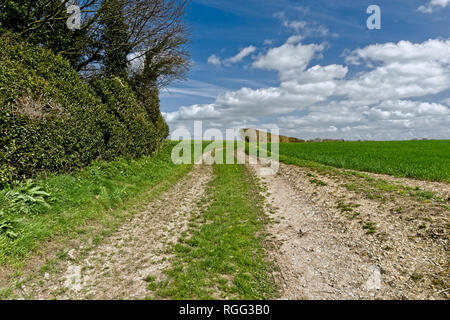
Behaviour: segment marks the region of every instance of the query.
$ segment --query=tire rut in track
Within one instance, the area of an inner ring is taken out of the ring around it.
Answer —
[[[197,166],[174,186],[156,199],[148,204],[145,209],[137,213],[98,245],[84,253],[79,248],[70,250],[67,261],[63,261],[60,267],[61,271],[54,274],[46,274],[23,285],[21,293],[21,298],[30,299],[141,299],[146,298],[147,292],[145,278],[149,276],[156,278],[161,278],[163,269],[169,265],[167,250],[171,243],[176,242],[181,232],[187,229],[191,209],[195,207],[197,202],[203,195],[206,185],[212,177],[212,167],[205,165]]]
[[[280,268],[279,274],[275,275],[281,286],[281,299],[445,299],[447,294],[441,290],[447,286],[435,287],[436,279],[445,282],[445,265],[448,261],[447,240],[445,236],[437,238],[428,235],[431,229],[423,230],[417,227],[421,222],[421,217],[410,211],[397,215],[391,213],[396,204],[411,202],[411,206],[425,206],[438,227],[448,222],[448,213],[427,203],[415,204],[414,199],[400,198],[384,203],[374,199],[367,199],[358,194],[350,192],[341,186],[346,180],[335,181],[327,176],[318,176],[328,184],[324,187],[320,187],[310,182],[311,170],[280,163],[280,169],[276,175],[263,175],[260,170],[268,167],[259,161],[257,165],[250,165],[266,186],[267,213],[277,222],[270,225],[269,232],[273,238],[276,249],[270,253]],[[361,206],[354,210],[361,214],[356,218],[350,218],[337,207],[340,201],[355,202]],[[375,234],[367,234],[363,227],[367,221],[373,221],[377,228]],[[424,279],[416,279],[421,275]]]

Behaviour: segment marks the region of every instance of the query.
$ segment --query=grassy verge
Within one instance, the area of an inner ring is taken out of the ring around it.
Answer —
[[[111,162],[96,162],[83,170],[74,174],[57,175],[34,180],[10,190],[4,190],[0,192],[0,266],[7,266],[16,270],[20,269],[31,255],[39,251],[40,245],[57,236],[67,238],[76,237],[87,232],[90,225],[107,223],[115,215],[120,217],[124,212],[112,209],[125,208],[128,201],[155,188],[161,191],[178,180],[191,169],[191,165],[174,165],[170,159],[173,143],[167,143],[159,152],[150,157],[146,157],[136,160],[126,160],[122,159]],[[149,193],[149,197],[157,194]]]
[[[243,165],[214,165],[215,177],[208,187],[206,197],[198,204],[199,208],[198,213],[192,213],[189,231],[174,247],[174,257],[171,269],[167,270],[168,280],[160,282],[150,282],[149,287],[157,298],[184,299],[268,299],[275,295],[276,289],[271,274],[272,265],[268,260],[264,249],[265,233],[265,224],[269,221],[263,210],[263,198],[260,193],[260,187]]]

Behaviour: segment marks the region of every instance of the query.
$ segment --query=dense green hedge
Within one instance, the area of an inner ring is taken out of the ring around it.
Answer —
[[[118,78],[97,80],[90,84],[85,83],[71,67],[69,62],[47,50],[17,41],[11,34],[0,35],[0,45],[2,52],[0,59],[0,186],[17,179],[33,176],[40,171],[67,171],[85,166],[95,159],[109,160],[117,156],[134,157],[149,154],[158,147],[158,142],[167,136],[166,131],[158,129],[159,123],[152,120],[145,107],[140,105],[126,81]]]
[[[159,91],[156,89],[149,89],[151,90],[146,90],[139,95],[139,99],[143,105],[147,113],[150,117],[155,127],[159,141],[168,137],[169,133],[169,128],[162,115],[159,107],[160,103],[159,96]]]
[[[110,147],[109,152],[123,156],[130,156],[137,157],[148,154],[149,150],[152,152],[157,144],[158,136],[155,127],[145,109],[140,105],[135,96],[133,91],[125,81],[117,77],[97,80],[92,82],[92,86],[102,101],[107,107],[107,112],[115,118],[114,127],[110,131],[111,134],[106,138]]]

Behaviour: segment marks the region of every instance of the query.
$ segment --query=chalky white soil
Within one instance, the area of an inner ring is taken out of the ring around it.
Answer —
[[[269,227],[276,249],[270,252],[280,269],[275,275],[279,281],[282,291],[281,299],[447,299],[449,294],[449,253],[448,249],[449,211],[444,205],[391,193],[383,194],[384,199],[372,199],[360,193],[349,191],[343,186],[350,178],[343,175],[322,175],[309,169],[280,163],[278,174],[266,175],[262,170],[268,170],[269,163],[259,163],[251,166],[266,187],[267,213],[276,221]],[[408,179],[401,179],[404,185],[426,187],[429,183]],[[375,233],[369,235],[363,227],[369,221],[375,225]],[[338,206],[339,202],[352,205],[352,212],[343,212]],[[322,186],[312,183],[311,179],[318,179],[328,185]],[[448,191],[448,185],[444,185],[438,192],[445,195]],[[430,183],[436,189],[440,184]]]
[[[47,273],[23,284],[17,292],[21,298],[30,299],[143,299],[148,295],[146,277],[161,278],[163,269],[167,267],[169,257],[167,250],[171,243],[176,243],[181,232],[186,230],[192,208],[196,207],[196,202],[202,198],[205,186],[212,177],[212,166],[195,166],[193,170],[173,187],[156,200],[149,203],[145,209],[137,213],[117,230],[98,245],[93,247],[85,252],[80,248],[73,248],[68,253],[68,260],[61,262],[56,273]]]

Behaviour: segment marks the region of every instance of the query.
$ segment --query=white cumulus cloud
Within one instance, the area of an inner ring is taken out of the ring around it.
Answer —
[[[444,8],[450,5],[450,0],[429,0],[429,2],[427,5],[423,5],[418,8],[418,12],[419,11],[423,13],[431,13],[440,8]]]
[[[278,71],[279,85],[266,88],[252,89],[244,87],[235,91],[228,91],[218,96],[212,104],[185,106],[176,111],[164,114],[171,127],[184,126],[193,119],[212,121],[222,127],[239,126],[256,126],[269,121],[278,125],[283,133],[303,138],[388,139],[409,139],[418,137],[433,138],[449,138],[450,116],[449,99],[442,96],[450,92],[450,40],[431,39],[422,43],[414,43],[407,41],[371,45],[351,51],[347,51],[347,65],[314,65],[314,60],[324,54],[325,47],[321,44],[303,44],[300,37],[294,38],[290,37],[283,45],[272,48],[254,58],[252,68]],[[350,77],[349,71],[357,63],[361,71]],[[430,100],[435,93],[441,96],[439,101]]]
[[[218,66],[222,64],[221,59],[215,55],[214,54],[210,56],[207,61],[208,63]]]
[[[225,64],[230,64],[237,63],[241,61],[248,56],[253,53],[257,50],[257,48],[253,46],[249,46],[249,47],[244,48],[236,55],[225,60]]]
[[[232,57],[222,60],[214,54],[209,57],[207,61],[211,64],[218,66],[223,64],[225,66],[229,66],[236,63],[240,62],[245,58],[252,54],[253,53],[257,50],[257,48],[253,46],[249,46],[247,47],[242,49],[239,53]]]

